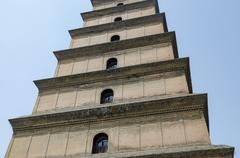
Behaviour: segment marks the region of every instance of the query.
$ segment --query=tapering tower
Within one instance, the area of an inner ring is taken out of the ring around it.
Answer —
[[[95,10],[81,14],[85,25],[81,28],[69,31],[72,39],[69,49],[53,52],[58,60],[55,76],[51,78],[40,80],[34,82],[40,91],[33,111],[31,115],[10,120],[14,133],[7,152],[5,158],[86,158],[95,157],[144,158],[162,157],[167,158],[233,158],[234,148],[222,145],[218,146],[210,144],[209,132],[207,94],[193,94],[192,89],[189,62],[189,58],[179,58],[176,41],[175,32],[168,32],[164,13],[159,13],[157,0],[91,0]]]

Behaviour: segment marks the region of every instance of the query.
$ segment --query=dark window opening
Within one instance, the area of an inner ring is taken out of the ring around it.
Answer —
[[[122,21],[122,17],[118,17],[114,19],[114,22],[117,22]]]
[[[123,3],[118,3],[117,6],[121,6],[125,4]]]
[[[120,40],[120,36],[119,35],[115,35],[111,37],[111,42],[119,41]]]
[[[116,58],[112,58],[108,60],[107,63],[106,69],[109,70],[113,70],[117,68],[117,64],[118,62]]]
[[[113,101],[113,99],[114,95],[113,90],[109,89],[105,90],[101,93],[101,97],[100,104],[105,104],[114,102]]]
[[[105,133],[101,133],[97,135],[96,135],[93,140],[92,152],[93,154],[102,153],[106,153],[108,150],[108,135],[104,134]]]

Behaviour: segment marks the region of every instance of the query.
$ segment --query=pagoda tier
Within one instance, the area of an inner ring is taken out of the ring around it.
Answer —
[[[127,5],[117,6],[113,7],[104,9],[91,11],[89,12],[81,13],[82,17],[86,24],[88,21],[92,21],[93,26],[94,24],[94,19],[98,19],[99,17],[101,18],[105,16],[109,17],[109,15],[113,15],[113,16],[117,14],[125,14],[125,12],[130,11],[134,12],[133,11],[139,8],[143,8],[141,9],[145,11],[142,14],[150,15],[154,13],[159,13],[158,1],[156,0],[150,0],[146,1],[140,1],[135,3],[125,4]],[[129,18],[129,19],[138,17],[142,17],[140,16],[133,16],[135,17],[128,16],[127,19]]]
[[[208,98],[206,94],[193,94],[190,70],[189,58],[179,58],[175,32],[168,32],[165,14],[159,13],[158,0],[91,0],[93,7],[93,11],[81,14],[84,21],[83,27],[69,31],[71,38],[70,49],[55,51],[54,54],[58,61],[54,77],[35,81],[34,82],[39,92],[32,114],[9,120],[13,130],[13,135],[5,158],[107,158],[111,157],[120,158],[227,158],[233,158],[235,148],[222,145],[212,145],[209,134]]]

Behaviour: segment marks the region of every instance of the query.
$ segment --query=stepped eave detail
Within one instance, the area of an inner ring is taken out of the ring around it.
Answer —
[[[157,0],[150,0],[146,1],[143,1],[134,3],[126,4],[122,6],[118,6],[104,9],[96,10],[88,12],[82,13],[81,14],[82,17],[84,21],[91,18],[97,18],[97,17],[106,15],[116,13],[122,12],[128,10],[134,10],[134,9],[146,7],[154,5],[155,7],[156,13],[159,13],[159,9],[158,2]]]
[[[92,4],[94,6],[98,4],[106,3],[112,1],[110,0],[90,0],[90,1]]]
[[[58,88],[80,85],[85,85],[90,86],[91,84],[98,83],[104,84],[106,82],[114,80],[114,81],[127,79],[132,78],[136,78],[148,75],[158,74],[168,72],[174,72],[178,73],[179,71],[183,71],[185,74],[187,80],[189,92],[192,93],[192,89],[191,76],[189,65],[189,58],[180,58],[182,59],[177,59],[166,61],[151,63],[138,65],[134,66],[119,68],[111,72],[107,71],[107,70],[92,72],[81,74],[72,75],[60,77],[41,80],[34,81],[35,84],[38,88],[40,92],[46,90],[54,89]]]
[[[91,46],[87,46],[83,47],[69,49],[57,51],[53,52],[56,57],[58,61],[66,59],[70,59],[78,57],[91,56],[98,55],[109,52],[122,50],[127,49],[137,48],[140,46],[142,47],[157,44],[171,43],[173,47],[174,57],[178,59],[178,52],[175,32],[166,32],[168,33],[164,33],[153,35],[141,37],[136,38],[132,39],[123,40],[115,42],[110,42]]]
[[[136,101],[131,103],[123,103],[101,107],[100,105],[97,107],[77,110],[77,108],[63,112],[49,113],[40,114],[23,117],[9,120],[12,126],[15,133],[19,132],[22,133],[30,131],[36,129],[47,128],[59,126],[63,126],[77,124],[84,126],[90,122],[97,122],[105,120],[112,120],[124,118],[138,117],[154,115],[161,114],[174,113],[192,111],[199,111],[203,112],[207,125],[209,125],[208,120],[208,115],[207,94],[182,94],[182,95],[171,97],[165,97],[158,96],[151,98],[151,100],[140,101]],[[192,117],[191,115],[188,117]]]
[[[141,17],[132,19],[124,20],[116,23],[116,22],[109,23],[100,25],[93,26],[80,28],[78,29],[70,30],[69,32],[72,38],[76,37],[77,36],[82,36],[87,34],[103,32],[103,31],[120,29],[122,28],[138,26],[140,25],[161,22],[163,23],[164,32],[168,32],[166,21],[165,13],[159,13],[161,14],[156,14],[148,16]]]
[[[120,153],[114,156],[117,158],[154,158],[158,157],[171,158],[200,158],[198,157],[205,158],[209,158],[209,156],[214,157],[224,157],[233,158],[234,156],[234,148],[229,146],[221,145],[203,145],[199,144],[201,145],[184,146],[180,146],[168,148],[164,148],[159,150],[153,150],[140,152],[132,153]],[[108,155],[111,156],[111,154]]]

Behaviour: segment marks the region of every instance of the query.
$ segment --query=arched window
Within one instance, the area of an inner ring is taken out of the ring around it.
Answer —
[[[119,35],[115,35],[111,37],[111,42],[119,41],[120,40],[120,36]]]
[[[111,58],[107,61],[106,68],[108,70],[113,70],[117,68],[117,64],[118,62],[116,58]]]
[[[122,17],[116,17],[114,20],[114,22],[117,22],[122,21]]]
[[[118,3],[117,6],[121,6],[125,4],[123,3]]]
[[[101,97],[100,104],[105,104],[114,102],[113,101],[113,99],[114,95],[113,90],[109,89],[104,90],[101,94]]]
[[[95,154],[102,153],[106,153],[108,150],[108,135],[104,133],[99,133],[101,134],[97,134],[94,138],[93,140],[92,153]]]

